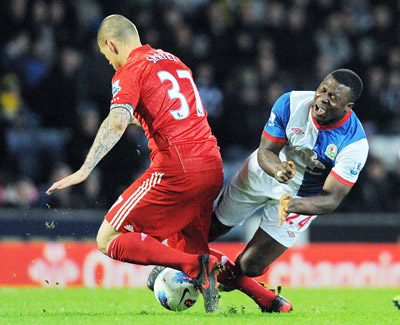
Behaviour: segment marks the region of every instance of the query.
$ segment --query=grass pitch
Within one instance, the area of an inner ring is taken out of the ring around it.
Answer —
[[[351,288],[341,289],[304,289],[284,288],[283,295],[293,303],[294,311],[288,314],[262,314],[253,301],[238,291],[221,293],[220,307],[217,314],[204,314],[202,297],[190,310],[182,312],[172,312],[165,309],[158,304],[152,292],[147,289],[97,289],[77,288],[71,289],[49,288],[1,288],[0,293],[0,324],[115,324],[181,324],[267,324],[265,323],[282,325],[289,324],[379,324],[400,324],[400,310],[395,307],[392,301],[400,292],[400,288],[358,289]]]

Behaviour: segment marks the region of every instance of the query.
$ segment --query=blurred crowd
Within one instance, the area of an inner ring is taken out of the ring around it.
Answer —
[[[364,91],[354,110],[362,121],[368,136],[378,134],[399,135],[400,119],[400,0],[119,0],[2,0],[0,16],[0,207],[107,208],[117,197],[149,164],[147,142],[140,128],[129,127],[123,138],[83,184],[48,197],[43,193],[50,184],[80,167],[102,120],[107,116],[111,93],[111,81],[114,71],[98,50],[96,40],[97,30],[102,19],[109,14],[118,13],[130,18],[137,26],[143,43],[171,52],[181,58],[192,70],[224,159],[226,179],[236,169],[248,154],[258,146],[262,130],[275,100],[283,93],[292,90],[314,90],[328,73],[337,68],[350,68],[359,74],[364,82]],[[400,168],[389,169],[380,157],[370,156],[359,182],[341,207],[343,211],[400,211],[400,202],[396,192],[400,184]]]

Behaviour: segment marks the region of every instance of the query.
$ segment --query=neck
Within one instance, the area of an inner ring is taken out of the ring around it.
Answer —
[[[131,52],[137,48],[142,46],[142,45],[139,40],[138,42],[129,42],[125,44],[124,44],[120,47],[120,51],[119,55],[121,59],[120,61],[121,65],[121,66],[125,64],[126,63]]]

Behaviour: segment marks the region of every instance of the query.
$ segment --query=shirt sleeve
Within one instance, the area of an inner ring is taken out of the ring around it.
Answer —
[[[263,135],[270,139],[271,141],[280,142],[287,142],[286,131],[286,127],[288,123],[290,115],[290,93],[286,93],[279,97],[275,103],[273,107],[268,121],[265,126],[263,131]]]
[[[368,144],[367,139],[364,138],[360,140],[348,145],[340,152],[336,158],[335,165],[331,171],[332,175],[341,182],[352,187],[358,179],[360,173],[366,162],[369,148]]]
[[[132,119],[134,118],[133,115],[135,108],[136,107],[140,97],[140,88],[139,81],[135,74],[126,70],[114,76],[112,86],[112,98],[111,102],[110,109],[111,110],[117,107],[121,107],[126,109],[130,114]]]

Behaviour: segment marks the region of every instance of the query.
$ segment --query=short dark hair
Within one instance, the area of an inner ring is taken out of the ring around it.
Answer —
[[[350,88],[350,96],[349,101],[351,102],[355,102],[360,96],[363,89],[363,83],[361,79],[356,73],[351,70],[347,69],[340,69],[333,71],[331,74],[335,80],[339,83],[344,85]]]

